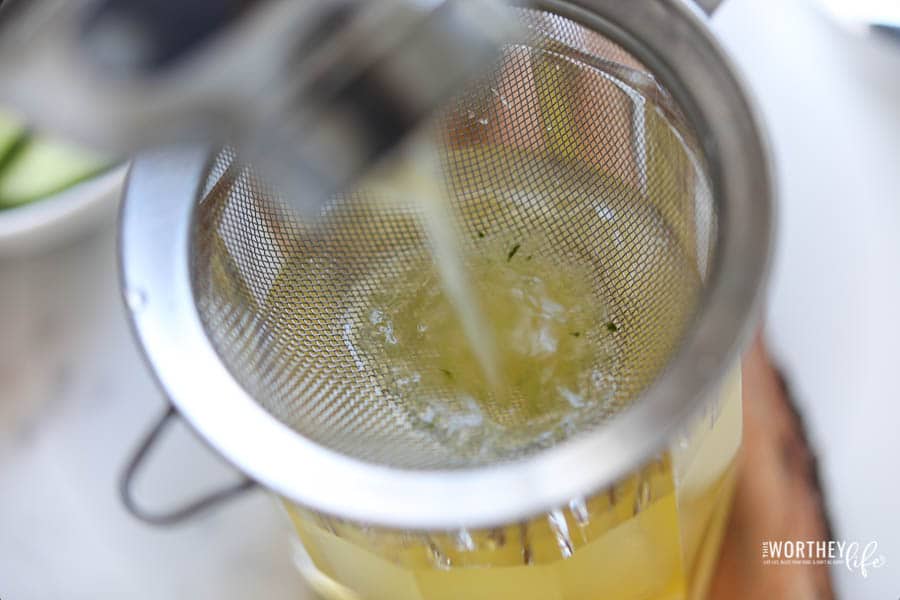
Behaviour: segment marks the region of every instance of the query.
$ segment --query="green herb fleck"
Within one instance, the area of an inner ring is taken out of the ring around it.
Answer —
[[[531,261],[533,259],[533,255],[529,255],[526,257],[526,261]]]
[[[581,336],[581,332],[577,331],[571,333],[572,336],[577,338]]]
[[[607,330],[612,333],[618,331],[618,327],[614,322],[610,321],[611,322],[607,322],[606,327]]]
[[[517,243],[512,247],[507,256],[507,262],[511,261],[511,260],[518,251],[522,245]]]
[[[483,238],[485,237],[485,233],[483,231],[479,230],[478,232],[477,230],[477,235],[479,238]]]
[[[440,370],[447,378],[452,379],[453,379],[453,375],[451,371],[443,368],[440,368]]]

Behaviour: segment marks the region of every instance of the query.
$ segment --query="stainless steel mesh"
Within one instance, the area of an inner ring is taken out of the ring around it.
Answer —
[[[480,231],[538,239],[570,258],[591,265],[593,290],[604,299],[618,331],[607,375],[615,392],[608,402],[580,421],[570,435],[601,426],[635,400],[666,366],[701,299],[705,278],[714,256],[717,209],[693,131],[667,93],[648,70],[621,47],[593,31],[552,13],[521,8],[516,13],[529,32],[527,41],[508,47],[494,71],[461,93],[435,122],[435,136],[441,148],[443,173],[466,238],[474,244]],[[317,443],[362,460],[404,468],[448,468],[483,464],[485,459],[452,452],[442,440],[417,427],[415,417],[392,395],[388,371],[352,353],[345,339],[360,325],[355,305],[363,300],[366,281],[390,282],[404,264],[429,256],[428,242],[412,209],[371,205],[364,187],[333,199],[321,224],[298,221],[285,203],[227,148],[215,158],[196,209],[193,239],[193,281],[198,309],[211,341],[235,378],[270,414]],[[520,444],[492,460],[506,460],[528,455],[560,440]],[[424,391],[452,404],[456,398],[436,389]]]

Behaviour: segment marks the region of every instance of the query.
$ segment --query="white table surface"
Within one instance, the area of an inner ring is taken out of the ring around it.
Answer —
[[[288,529],[273,501],[261,492],[173,529],[153,529],[134,520],[122,507],[116,494],[117,478],[137,439],[165,405],[132,339],[118,294],[114,236],[111,226],[101,234],[47,256],[0,264],[0,521],[0,597],[4,600],[97,600],[102,598],[219,600],[256,598],[300,600],[305,597],[300,580],[289,561]],[[174,429],[140,489],[147,500],[174,501],[206,483],[227,480],[229,474],[183,429]]]
[[[834,574],[843,598],[897,598],[900,594],[900,480],[895,467],[900,409],[895,379],[900,332],[900,54],[872,48],[835,29],[804,0],[728,0],[713,22],[754,92],[769,129],[779,175],[779,242],[767,315],[768,337],[790,378],[817,448],[837,539],[876,540],[889,565],[863,578],[839,569]],[[125,456],[164,404],[132,340],[118,295],[112,226],[97,235],[45,256],[0,262],[0,597],[4,600],[201,599],[304,599],[303,585],[290,564],[287,528],[269,497],[258,493],[179,528],[158,531],[135,521],[122,508],[114,490]],[[141,489],[150,500],[170,501],[230,474],[186,433],[175,431]]]

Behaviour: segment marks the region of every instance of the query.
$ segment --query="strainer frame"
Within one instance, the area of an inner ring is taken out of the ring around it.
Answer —
[[[696,319],[667,368],[645,392],[640,402],[600,429],[577,436],[532,456],[494,465],[448,470],[417,470],[394,468],[347,457],[300,436],[261,407],[232,376],[211,344],[197,310],[191,279],[191,250],[194,208],[213,154],[207,146],[179,146],[152,151],[135,160],[129,178],[120,221],[120,264],[122,288],[135,334],[161,386],[180,414],[213,449],[258,483],[291,500],[328,515],[383,526],[417,530],[487,527],[523,520],[603,489],[659,452],[703,405],[746,341],[760,303],[771,247],[772,187],[768,155],[760,126],[739,80],[695,8],[679,0],[552,0],[530,3],[592,28],[624,46],[650,69],[671,92],[695,128],[708,163],[714,193],[721,199],[716,256]]]

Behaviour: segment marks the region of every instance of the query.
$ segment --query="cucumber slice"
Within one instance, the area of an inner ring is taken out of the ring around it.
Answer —
[[[17,146],[19,146],[27,135],[27,129],[18,121],[11,116],[1,111],[0,112],[0,169],[4,165],[10,154]]]
[[[0,209],[14,207],[58,192],[104,171],[110,164],[108,160],[77,147],[40,137],[35,137],[16,151],[0,174]]]

